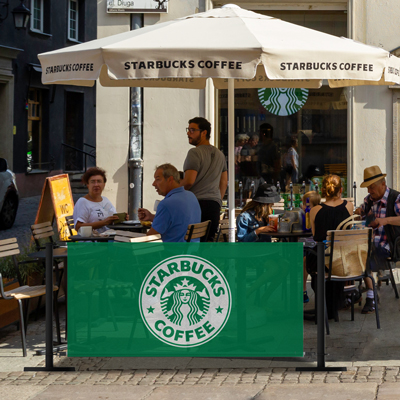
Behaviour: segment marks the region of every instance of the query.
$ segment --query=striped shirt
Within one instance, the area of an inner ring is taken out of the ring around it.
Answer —
[[[389,194],[389,189],[390,188],[386,187],[386,191],[381,199],[376,201],[372,205],[371,210],[375,215],[376,218],[386,218],[386,210],[387,202]],[[373,240],[376,247],[380,246],[390,252],[390,248],[385,231],[383,225],[378,228],[373,230]],[[396,199],[394,209],[396,215],[400,215],[400,194]],[[365,210],[369,200],[371,194],[367,194],[369,195],[365,197],[364,202],[361,206],[362,212],[365,216]]]

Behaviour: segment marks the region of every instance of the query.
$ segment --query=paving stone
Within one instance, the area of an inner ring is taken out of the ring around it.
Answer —
[[[180,398],[184,399],[197,400],[240,400],[252,399],[263,389],[263,385],[238,385],[240,386],[231,387],[205,386],[198,390],[198,388],[189,386],[156,388],[146,400],[160,400]]]
[[[110,398],[108,399],[116,398],[115,387],[111,386],[112,385],[106,386],[98,385],[94,386],[90,385],[79,385],[81,386],[67,385],[69,386],[64,386],[62,390],[56,387],[52,386],[46,389],[36,396],[32,396],[32,400],[65,400],[69,399],[78,400],[84,400],[88,399],[93,400]],[[154,389],[150,387],[142,387],[138,386],[134,387],[120,386],[118,388],[118,399],[133,399],[138,400],[146,398]]]
[[[278,386],[268,386],[263,392],[258,395],[257,400],[279,400],[283,399],[288,400],[319,400],[323,398],[325,400],[350,399],[355,400],[374,400],[375,398],[376,384],[368,384],[362,385],[338,383],[334,384],[317,384],[309,385],[297,384],[295,390],[290,386],[286,386],[282,385]]]
[[[398,383],[382,383],[384,384],[380,385],[378,389],[377,400],[398,400],[400,396],[400,384]]]

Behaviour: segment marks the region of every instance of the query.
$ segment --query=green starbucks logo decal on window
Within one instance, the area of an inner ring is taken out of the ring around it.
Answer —
[[[298,88],[300,89],[288,88],[264,88],[262,89],[258,89],[258,93],[259,99],[263,107],[271,113],[276,115],[283,116],[294,114],[302,108],[308,99],[308,89]]]
[[[178,347],[192,347],[204,344],[217,336],[225,325],[229,317],[231,309],[231,294],[229,286],[224,276],[217,267],[205,259],[196,256],[180,255],[163,260],[150,271],[142,283],[139,298],[139,307],[142,318],[146,326],[155,337],[167,344]]]

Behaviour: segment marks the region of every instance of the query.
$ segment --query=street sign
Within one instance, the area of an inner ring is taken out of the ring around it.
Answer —
[[[107,0],[107,13],[168,13],[168,0]]]

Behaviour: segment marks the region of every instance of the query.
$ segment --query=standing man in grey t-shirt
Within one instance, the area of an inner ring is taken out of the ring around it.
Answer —
[[[227,187],[227,168],[224,154],[218,149],[210,144],[211,125],[205,118],[197,117],[189,120],[189,126],[186,130],[188,135],[189,143],[196,147],[188,152],[183,168],[185,174],[181,184],[185,189],[193,192],[198,199],[202,213],[201,218],[201,222],[211,220],[211,226],[209,236],[209,240],[213,239],[218,229],[222,199],[225,194]]]

